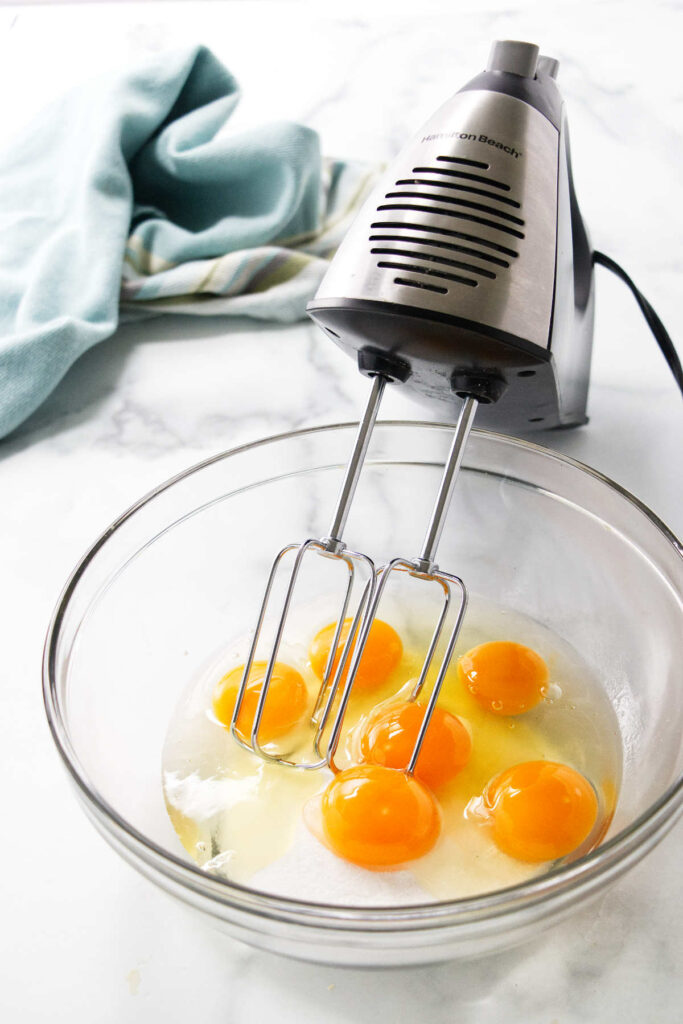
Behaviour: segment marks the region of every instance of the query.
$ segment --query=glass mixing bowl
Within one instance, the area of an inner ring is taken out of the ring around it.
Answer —
[[[271,951],[321,962],[366,966],[418,963],[483,954],[529,938],[598,893],[643,857],[673,824],[682,806],[681,743],[683,716],[683,551],[673,535],[638,501],[595,471],[531,444],[485,432],[472,433],[439,551],[439,564],[463,577],[470,591],[533,617],[569,641],[593,667],[617,713],[623,748],[623,779],[617,809],[605,842],[588,856],[526,883],[478,897],[406,907],[344,908],[274,897],[203,873],[185,854],[167,817],[161,786],[161,752],[167,725],[181,691],[212,651],[251,628],[272,557],[287,542],[325,534],[356,429],[351,424],[289,433],[235,449],[192,468],[152,492],[110,526],[77,567],[61,597],[47,636],[44,669],[45,704],[53,736],[90,819],[120,854],[160,887],[222,925],[232,936]],[[349,543],[380,561],[391,554],[417,554],[452,435],[452,426],[386,421],[377,425],[346,533]]]

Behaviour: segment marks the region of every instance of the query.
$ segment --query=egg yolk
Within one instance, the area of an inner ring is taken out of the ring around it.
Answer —
[[[378,687],[385,681],[400,662],[403,654],[402,642],[397,632],[388,623],[376,619],[371,625],[366,643],[354,682],[354,690],[359,691],[369,691]],[[337,625],[334,621],[317,633],[309,650],[311,667],[319,679],[323,679]],[[344,644],[349,634],[353,620],[349,618],[344,621],[333,663],[333,675],[337,668]],[[341,682],[345,682],[352,657],[352,652],[348,658]]]
[[[548,670],[545,662],[535,651],[518,643],[503,641],[487,642],[472,649],[459,659],[458,670],[460,678],[474,698],[489,711],[501,715],[517,715],[529,710],[541,700],[548,681]]]
[[[414,777],[391,768],[373,765],[361,765],[344,770],[336,775],[323,793],[321,806],[323,833],[329,846],[338,856],[359,866],[375,869],[390,868],[421,857],[433,847],[440,833],[441,815],[439,807],[430,790]]]
[[[371,715],[360,736],[360,748],[363,761],[396,769],[406,769],[414,748],[426,709],[424,705],[413,702],[400,702],[388,706]],[[436,706],[431,717],[414,771],[415,776],[432,789],[437,789],[456,776],[468,761],[471,753],[472,745],[468,730],[460,719]]]
[[[306,686],[301,674],[287,664],[275,662],[259,728],[258,737],[260,742],[267,743],[285,734],[299,722],[305,713],[308,701]],[[253,662],[237,721],[238,732],[249,742],[257,706],[268,665],[266,661]],[[219,722],[226,727],[230,726],[244,670],[244,664],[230,671],[216,685],[213,695],[213,711]]]
[[[598,812],[598,804],[595,792],[585,777],[567,765],[554,762],[530,761],[509,768],[494,779],[489,785],[484,796],[484,803],[492,819],[494,842],[503,852],[522,861],[536,863],[555,860],[572,852],[587,838],[595,824]]]

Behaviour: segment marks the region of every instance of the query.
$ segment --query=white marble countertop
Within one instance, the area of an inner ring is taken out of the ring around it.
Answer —
[[[66,574],[96,535],[142,492],[193,462],[241,442],[303,425],[356,418],[366,393],[352,365],[310,324],[280,329],[184,317],[129,326],[80,360],[42,409],[0,448],[0,522],[3,808],[0,884],[0,1016],[14,1023],[64,1019],[76,1024],[167,1020],[317,1022],[428,1022],[556,1024],[674,1021],[683,1005],[680,829],[597,903],[530,946],[483,962],[385,973],[339,970],[280,960],[221,938],[132,871],[93,831],[73,798],[44,722],[40,688],[41,643],[51,610]],[[492,38],[531,38],[562,61],[560,82],[569,106],[577,190],[596,246],[619,259],[653,302],[681,348],[683,318],[680,300],[682,212],[678,187],[682,159],[680,62],[681,4],[618,0],[500,4],[489,2],[353,3],[208,3],[0,9],[0,143],[55,91],[134,55],[195,39],[210,44],[244,85],[240,125],[278,118],[300,119],[320,131],[326,153],[379,159],[388,157],[442,99],[482,67]],[[598,307],[589,426],[541,440],[605,472],[650,505],[676,533],[683,533],[682,404],[653,340],[623,285],[598,270]],[[391,393],[383,417],[423,418],[422,410]]]

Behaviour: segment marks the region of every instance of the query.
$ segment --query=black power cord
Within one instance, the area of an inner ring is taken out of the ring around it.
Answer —
[[[627,273],[614,261],[602,252],[594,251],[592,255],[593,264],[601,265],[619,277],[631,290],[642,313],[660,348],[682,394],[683,394],[683,367],[670,336],[653,307],[640,291]]]

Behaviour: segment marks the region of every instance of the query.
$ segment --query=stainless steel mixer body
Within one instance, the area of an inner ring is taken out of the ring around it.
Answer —
[[[388,585],[397,573],[438,586],[443,601],[412,698],[420,696],[438,648],[441,658],[407,771],[412,772],[451,660],[468,599],[463,581],[438,567],[435,555],[476,410],[481,422],[507,432],[584,424],[593,330],[592,253],[573,190],[564,107],[554,80],[559,65],[531,44],[508,41],[494,44],[487,69],[445,104],[393,162],[355,220],[307,310],[337,344],[358,359],[359,369],[374,380],[328,536],[283,548],[273,565],[233,714],[231,731],[237,741],[265,758],[302,768],[337,767],[335,760],[344,717],[365,644]],[[385,386],[390,382],[459,418],[421,553],[415,558],[395,558],[377,570],[367,555],[346,549],[342,536]],[[311,554],[344,561],[350,574],[312,721],[313,757],[297,762],[262,748],[257,735],[303,558]],[[280,563],[292,552],[294,564],[279,616],[250,736],[241,737],[237,722]],[[353,623],[336,668],[333,663],[357,570],[369,570],[368,580],[352,613]]]
[[[477,422],[509,433],[585,423],[593,323],[593,280],[591,250],[573,190],[564,105],[554,80],[558,62],[542,57],[531,43],[494,43],[488,68],[445,103],[390,165],[352,225],[308,310],[313,318],[339,346],[358,358],[363,372],[395,364],[395,378],[418,398],[452,413],[460,395],[474,393],[467,383],[481,378],[497,382],[498,400],[481,409]]]

